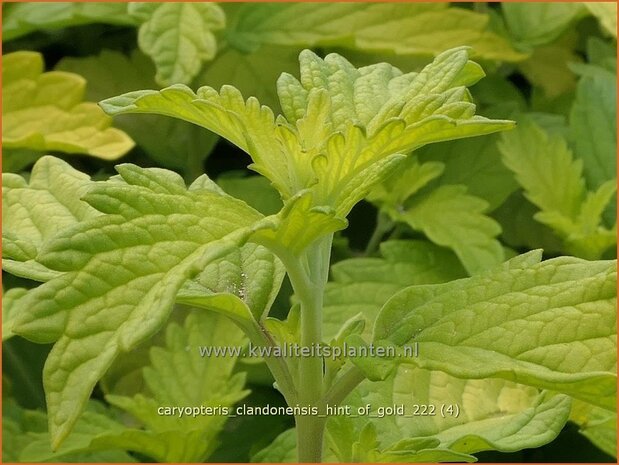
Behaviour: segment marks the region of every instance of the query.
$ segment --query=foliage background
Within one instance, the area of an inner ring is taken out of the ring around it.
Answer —
[[[510,165],[506,153],[546,155],[551,145],[545,137],[557,137],[568,161],[550,167],[555,182],[571,170],[570,157],[582,161],[586,190],[593,191],[616,175],[616,5],[572,3],[482,4],[334,5],[160,4],[3,4],[3,54],[24,50],[41,52],[46,68],[74,72],[86,79],[85,100],[94,102],[132,90],[158,88],[180,81],[193,87],[230,84],[277,110],[275,81],[281,72],[296,74],[299,50],[309,47],[322,55],[335,50],[357,66],[386,60],[406,71],[418,69],[440,51],[458,45],[472,45],[488,76],[471,90],[482,115],[515,119],[521,123],[511,140],[499,135],[437,144],[418,151],[418,161],[445,163],[444,172],[427,186],[425,193],[446,186],[466,186],[465,206],[476,210],[473,223],[492,222],[484,244],[504,257],[541,246],[548,257],[575,251],[562,235],[566,231],[552,222],[541,222],[533,216],[543,207],[515,173],[548,169],[535,163],[522,167]],[[178,171],[189,183],[204,171],[229,193],[243,199],[265,214],[278,210],[281,201],[267,183],[248,172],[249,156],[213,135],[190,124],[160,117],[139,115],[118,117],[113,125],[127,133],[136,143],[120,160],[145,167],[160,166]],[[22,448],[45,436],[39,413],[46,408],[40,373],[49,348],[15,337],[3,343],[3,414],[15,423],[5,422],[4,458],[17,459]],[[333,261],[376,253],[374,238],[427,238],[456,252],[466,268],[480,265],[464,258],[467,244],[444,242],[431,219],[420,225],[392,218],[386,219],[378,214],[379,194],[370,202],[361,202],[350,215],[350,227],[337,237]],[[292,418],[280,417],[233,418],[223,426],[209,461],[248,461],[280,433],[293,426]],[[570,422],[556,440],[541,448],[511,453],[488,452],[477,454],[481,461],[537,462],[554,461],[615,461],[577,432],[579,427]],[[87,156],[36,147],[6,145],[11,135],[4,131],[3,171],[27,172],[38,157],[50,152],[99,180],[112,176],[116,157]],[[132,394],[145,388],[140,368],[148,365],[147,347],[115,366],[92,397],[105,404],[105,394]],[[240,361],[233,369],[247,375],[245,404],[284,405],[264,367]],[[290,286],[286,282],[272,312],[285,317],[291,295]],[[3,272],[3,290],[35,284]],[[606,208],[602,222],[609,230],[617,222],[613,203]],[[461,204],[442,204],[446,224],[459,225],[448,216]],[[598,256],[616,258],[614,247],[605,246]],[[91,459],[119,460],[100,452]],[[163,345],[162,335],[148,345]],[[68,457],[85,461],[85,454]],[[583,255],[598,253],[584,247]],[[122,460],[148,458],[121,456]]]

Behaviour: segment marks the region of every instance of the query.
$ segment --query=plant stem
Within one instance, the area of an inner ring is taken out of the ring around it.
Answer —
[[[365,379],[363,372],[355,366],[351,366],[344,374],[337,378],[330,390],[325,394],[325,404],[335,406],[340,404],[352,391],[356,387]]]
[[[298,395],[291,375],[284,358],[273,355],[264,358],[267,365],[277,384],[277,387],[284,397],[288,405],[295,405],[298,401]],[[271,336],[261,325],[254,325],[257,327],[245,332],[250,335],[250,339],[254,344],[262,346],[270,346],[272,350],[276,345]]]
[[[370,255],[377,251],[383,237],[389,230],[393,228],[393,223],[389,217],[384,213],[379,211],[377,215],[377,221],[376,226],[372,235],[367,245],[365,252],[366,256]]]
[[[298,463],[320,463],[322,460],[322,448],[325,424],[325,418],[309,415],[304,416],[295,416],[297,443]]]
[[[301,314],[300,325],[302,350],[313,350],[322,343],[322,312],[324,288],[328,277],[329,262],[332,243],[332,234],[309,246],[305,253],[296,259],[289,260],[285,263],[291,283],[301,305]],[[324,375],[322,358],[315,356],[302,356],[299,360],[299,383],[297,389],[300,406],[318,407],[319,415],[324,415],[323,388],[323,381]],[[311,415],[295,417],[297,433],[298,461],[307,463],[320,462],[322,458],[322,447],[325,419],[319,416]]]

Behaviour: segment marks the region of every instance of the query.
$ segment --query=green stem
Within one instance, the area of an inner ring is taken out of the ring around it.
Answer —
[[[403,235],[406,230],[406,226],[400,223],[401,224],[396,224],[392,231],[387,240],[394,240],[399,239]]]
[[[385,214],[380,211],[377,215],[377,221],[376,226],[372,235],[367,245],[365,252],[366,256],[370,255],[377,251],[383,237],[387,232],[393,228],[393,223],[389,217]]]
[[[295,405],[298,401],[298,395],[291,375],[285,360],[281,357],[273,355],[263,358],[276,382],[278,390],[282,393],[288,405]],[[250,339],[255,345],[270,346],[272,350],[276,345],[271,336],[266,329],[259,325],[255,325],[256,327],[251,330],[245,332],[250,335]]]
[[[365,379],[363,372],[355,366],[351,366],[343,375],[336,379],[333,385],[325,395],[325,405],[335,406],[339,405],[350,393],[355,388]]]
[[[313,351],[322,343],[322,313],[324,289],[327,281],[332,240],[332,234],[309,246],[303,256],[284,261],[286,266],[291,283],[301,305],[301,315],[300,324],[301,336],[300,341],[302,349],[308,348]],[[320,415],[324,414],[323,390],[324,382],[323,359],[316,356],[302,356],[299,360],[299,384],[297,388],[300,406],[317,407]],[[315,415],[296,416],[298,457],[299,462],[309,463],[320,462],[322,458],[322,447],[325,419]]]
[[[320,463],[322,460],[322,448],[325,424],[325,418],[309,415],[304,416],[295,416],[297,443],[298,463]]]

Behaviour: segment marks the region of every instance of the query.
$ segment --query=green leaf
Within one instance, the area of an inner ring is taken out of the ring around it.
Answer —
[[[2,452],[2,460],[6,463],[11,462],[13,463],[18,462],[21,449],[28,444],[29,438],[21,430],[18,424],[10,418],[3,418],[2,439],[3,443]],[[11,443],[11,447],[7,445]]]
[[[27,149],[41,151],[58,151],[87,154],[108,160],[120,157],[133,147],[133,142],[124,132],[110,127],[112,122],[94,103],[82,102],[86,81],[78,75],[55,71],[43,73],[43,57],[37,52],[15,52],[3,56],[2,87],[3,101],[2,114],[3,118],[2,141],[4,147],[10,149]]]
[[[314,189],[318,193],[317,202],[338,206],[338,211],[344,217],[353,205],[366,195],[370,187],[388,176],[398,166],[399,154],[404,154],[430,143],[488,133],[511,127],[507,121],[494,121],[475,116],[468,92],[463,86],[472,85],[484,75],[479,65],[468,60],[467,50],[460,48],[442,53],[419,73],[402,74],[398,69],[386,64],[380,64],[356,69],[339,55],[331,54],[323,60],[308,52],[302,52],[300,81],[283,73],[278,82],[281,105],[288,121],[296,121],[298,135],[303,147],[311,147],[325,139],[324,155],[318,154],[311,164],[319,180]]]
[[[268,180],[260,176],[244,176],[245,173],[236,173],[226,172],[217,179],[217,184],[228,194],[234,197],[242,200],[264,215],[273,215],[280,211],[282,207],[282,203],[281,198],[277,191],[271,186]]]
[[[130,3],[128,13],[142,21],[138,36],[138,43],[143,52],[151,57],[157,66],[156,80],[163,85],[178,83],[189,83],[199,72],[204,62],[214,59],[217,49],[214,32],[225,27],[225,14],[216,3]]]
[[[502,204],[510,194],[516,190],[517,186],[510,171],[501,163],[501,154],[497,145],[499,135],[489,135],[489,136],[445,142],[432,145],[420,150],[418,155],[421,162],[438,162],[443,163],[445,168],[437,183],[441,185],[463,185],[467,187],[467,193],[473,196],[478,197],[489,203],[488,211],[492,211]]]
[[[551,228],[534,219],[534,215],[538,212],[538,208],[527,200],[523,195],[521,189],[509,196],[505,203],[493,213],[493,217],[498,221],[502,229],[501,241],[513,248],[542,249],[549,254],[559,254],[563,248],[563,241],[555,235]]]
[[[564,247],[567,252],[586,258],[596,259],[601,257],[602,253],[616,242],[616,225],[610,230],[605,228],[602,223],[602,215],[616,193],[616,180],[609,181],[601,185],[597,191],[585,194],[585,184],[582,176],[583,166],[582,160],[575,160],[564,139],[558,134],[553,133],[549,134],[529,120],[524,120],[522,125],[515,131],[503,135],[500,145],[505,165],[515,172],[518,181],[524,189],[526,198],[539,207],[540,211],[534,215],[535,219],[551,227],[564,241]]]
[[[273,45],[274,46],[263,46],[249,54],[230,47],[218,53],[216,57],[196,79],[197,83],[217,89],[225,85],[231,85],[237,88],[243,95],[256,97],[262,104],[268,106],[277,112],[279,108],[279,102],[277,93],[276,82],[280,74],[284,72],[293,73],[298,67],[298,48],[294,47]]]
[[[20,462],[76,462],[80,463],[96,462],[100,463],[131,462],[135,461],[132,457],[120,450],[100,450],[90,447],[91,440],[98,435],[104,434],[110,431],[119,431],[124,429],[123,425],[112,419],[110,411],[97,402],[90,401],[83,417],[78,421],[74,432],[58,451],[54,452],[50,449],[50,440],[46,425],[47,419],[44,412],[37,410],[25,410],[10,400],[3,407],[3,461]]]
[[[39,433],[45,431],[46,420],[44,412],[36,410],[26,410],[19,406],[12,398],[5,398],[3,403],[2,414],[2,437],[3,441],[2,448],[2,458],[3,462],[18,462],[22,450],[31,440],[29,433]]]
[[[124,25],[132,25],[136,22],[127,13],[127,5],[123,3],[99,3],[52,2],[48,3],[37,2],[10,3],[3,6],[2,31],[3,29],[2,40],[7,41],[20,37],[35,31],[53,31],[67,27],[97,23]]]
[[[256,170],[271,180],[280,192],[286,192],[287,181],[284,173],[287,169],[286,160],[274,137],[276,130],[273,113],[270,109],[261,106],[255,98],[249,98],[246,102],[235,88],[225,85],[219,93],[208,87],[202,87],[195,93],[185,86],[175,85],[159,91],[142,91],[132,92],[100,102],[101,107],[109,114],[140,113],[151,113],[172,116],[201,126],[225,138],[252,156],[256,165]]]
[[[576,97],[570,113],[570,127],[575,154],[584,161],[584,174],[589,187],[596,189],[604,182],[615,177],[617,169],[616,155],[617,149],[617,136],[616,132],[617,118],[617,109],[614,103],[617,99],[616,78],[614,74],[605,73],[594,76],[585,76],[581,78],[577,86]]]
[[[17,173],[26,169],[44,155],[43,153],[32,150],[24,149],[5,149],[2,154],[2,167],[3,173]]]
[[[616,45],[610,41],[605,41],[597,37],[590,37],[587,42],[587,57],[590,63],[595,66],[601,67],[609,71],[616,73],[617,68]]]
[[[198,273],[206,264],[227,254],[250,235],[250,227],[262,216],[241,202],[207,189],[187,190],[181,178],[173,172],[157,169],[143,169],[133,165],[121,165],[117,167],[122,179],[115,178],[90,190],[84,200],[105,214],[79,224],[54,238],[37,257],[43,264],[65,273],[30,292],[21,302],[21,309],[13,327],[15,333],[36,341],[57,341],[46,363],[44,375],[53,444],[57,448],[70,430],[95,384],[120,352],[126,352],[154,334],[167,319],[177,292],[185,281]]]
[[[284,261],[286,257],[298,256],[318,238],[346,228],[348,221],[337,215],[333,209],[328,207],[313,206],[313,196],[310,190],[305,190],[285,202],[282,210],[276,215],[267,217],[252,235],[252,240],[270,249]]]
[[[401,205],[410,197],[423,188],[432,181],[442,175],[445,169],[445,164],[441,162],[435,162],[419,163],[417,157],[410,157],[405,161],[400,163],[398,171],[386,179],[386,181],[376,186],[372,192],[367,196],[368,200],[379,203],[383,203],[396,208]]]
[[[406,360],[421,368],[442,371],[458,378],[479,379],[495,377],[533,386],[558,391],[600,406],[613,408],[616,401],[616,262],[612,261],[591,262],[569,257],[562,257],[535,264],[525,263],[494,270],[483,275],[439,285],[410,287],[398,293],[385,304],[377,319],[374,331],[374,341],[387,340],[401,347],[414,341],[419,343],[419,357]]]
[[[342,261],[332,266],[331,271],[332,278],[326,287],[324,299],[323,334],[325,341],[335,336],[347,320],[361,313],[369,323],[374,321],[378,312],[385,302],[399,290],[412,285],[443,283],[465,276],[465,272],[455,255],[450,251],[427,242],[417,241],[387,241],[380,245],[382,258],[355,258]],[[372,325],[366,324],[367,335]]]
[[[313,4],[305,3],[277,4],[248,3],[231,11],[230,27],[226,32],[227,39],[235,47],[243,51],[254,50],[264,45],[294,45],[308,47],[337,45],[364,51],[387,51],[397,54],[433,56],[446,49],[464,44],[472,47],[480,59],[516,61],[525,57],[513,49],[504,38],[492,32],[488,26],[488,15],[442,4],[417,3],[413,4]]]
[[[313,193],[313,205],[332,208],[340,218],[346,216],[354,204],[361,200],[375,184],[394,170],[404,154],[429,143],[490,133],[511,127],[511,122],[474,116],[475,109],[464,86],[477,82],[483,75],[481,68],[469,60],[467,49],[461,48],[444,52],[419,73],[402,74],[398,69],[384,63],[357,69],[339,55],[330,54],[324,60],[307,50],[300,54],[301,74],[300,80],[283,73],[278,82],[278,91],[285,118],[274,118],[273,113],[252,97],[246,101],[235,88],[224,86],[218,94],[213,88],[203,87],[195,93],[183,86],[173,86],[159,92],[151,91],[134,92],[103,101],[101,105],[109,114],[132,113],[159,113],[187,120],[207,128],[227,139],[251,155],[254,163],[251,167],[268,178],[286,200],[309,188]]]
[[[428,242],[416,241],[387,241],[380,245],[381,253],[384,258],[357,258],[344,260],[332,266],[331,271],[332,278],[326,285],[324,296],[323,317],[323,340],[328,342],[330,346],[354,346],[366,345],[361,334],[367,339],[371,337],[371,328],[382,305],[398,291],[410,285],[419,284],[442,283],[465,276],[465,272],[457,258],[453,253]],[[337,373],[342,369],[346,359],[325,358],[325,363],[328,382],[332,381]],[[289,343],[296,343],[298,329],[287,339],[281,338]],[[370,360],[375,369],[379,365],[375,360]],[[385,364],[385,370],[391,371],[391,364]]]
[[[470,454],[486,450],[497,450],[508,452],[540,446],[549,442],[557,436],[568,419],[571,403],[568,397],[498,379],[458,379],[440,371],[429,371],[407,364],[401,364],[395,373],[386,380],[378,383],[366,381],[360,385],[346,403],[354,410],[359,406],[371,404],[374,414],[379,407],[404,405],[404,414],[371,419],[383,448],[403,440],[436,440],[435,448],[447,449],[453,453]],[[352,420],[358,425],[367,423],[367,417]]]
[[[580,401],[574,401],[570,419],[580,427],[580,433],[605,452],[613,457],[617,457],[617,412],[608,410]]]
[[[139,118],[131,116],[119,116],[114,119],[115,125],[130,135],[147,154],[160,165],[172,169],[180,169],[192,180],[204,172],[202,164],[214,147],[218,139],[214,134],[187,122],[163,117],[158,115],[150,115]],[[82,58],[65,57],[57,64],[56,69],[79,74],[87,79],[86,98],[97,101],[125,92],[158,86],[154,80],[155,68],[148,57],[135,50],[129,57],[114,51],[103,50],[99,55]]]
[[[426,194],[415,197],[406,202],[402,212],[394,211],[390,212],[394,219],[406,222],[414,229],[422,231],[436,244],[452,248],[470,274],[474,274],[492,267],[504,261],[504,253],[501,245],[495,238],[501,231],[500,225],[489,217],[483,214],[488,208],[488,203],[480,198],[467,194],[466,186],[454,185],[443,185]]]
[[[588,9],[590,13],[598,19],[603,27],[609,35],[617,37],[617,4],[610,2],[606,3],[600,2],[581,2]]]
[[[540,88],[543,92],[544,97],[552,100],[572,91],[576,88],[576,77],[570,68],[582,61],[578,53],[575,49],[578,38],[575,34],[547,45],[536,47],[529,58],[519,64],[519,68],[531,84]]]
[[[297,254],[321,236],[342,229],[346,224],[344,218],[355,204],[367,195],[371,188],[395,169],[406,153],[428,143],[494,132],[511,126],[511,122],[489,120],[474,115],[474,106],[464,85],[472,85],[483,76],[482,68],[469,60],[466,48],[446,51],[419,73],[404,74],[390,65],[382,64],[356,69],[339,55],[330,54],[323,60],[307,50],[301,53],[301,81],[283,73],[277,85],[281,103],[288,121],[281,117],[275,119],[272,112],[252,97],[246,101],[234,87],[224,86],[219,93],[209,87],[202,87],[195,94],[185,86],[173,86],[159,92],[151,91],[134,92],[103,101],[101,105],[109,113],[160,113],[194,122],[221,135],[251,155],[255,163],[250,167],[267,177],[280,192],[286,205],[277,217],[267,220],[271,225],[254,234],[254,240],[274,250],[282,259],[288,253]]]
[[[289,429],[280,434],[273,442],[263,449],[261,450],[252,457],[252,462],[261,463],[294,463],[297,461],[296,440],[296,429]]]
[[[501,110],[506,104],[520,110],[526,108],[527,104],[524,95],[519,87],[505,77],[499,74],[490,74],[471,89],[475,101],[481,107],[487,106],[493,113],[497,113],[497,109]]]
[[[2,174],[3,188],[3,269],[15,275],[38,281],[47,281],[62,274],[56,270],[43,264],[37,257],[40,250],[56,236],[82,221],[99,216],[99,212],[80,199],[94,184],[87,175],[76,170],[62,160],[46,155],[38,161],[33,168],[28,182],[19,175],[7,173]]]
[[[560,35],[571,25],[586,13],[581,3],[543,3],[505,3],[501,5],[506,24],[514,40],[527,47],[531,47],[550,43]]]
[[[206,308],[226,314],[242,326],[246,326],[251,321],[262,321],[266,316],[278,292],[285,273],[281,262],[270,252],[263,247],[255,244],[245,244],[240,248],[207,265],[194,280],[186,282],[177,297],[177,302],[189,305]]]
[[[515,172],[517,180],[525,190],[525,196],[542,210],[556,211],[568,217],[574,217],[579,210],[585,186],[582,177],[582,161],[574,160],[565,140],[559,135],[546,132],[530,120],[523,120],[517,129],[507,134],[502,135],[500,146],[506,166]]]
[[[149,395],[138,394],[133,397],[109,396],[105,398],[116,406],[130,413],[140,421],[146,429],[105,435],[94,442],[101,447],[118,445],[125,449],[137,451],[164,463],[171,462],[199,462],[205,460],[215,448],[217,436],[227,420],[226,414],[203,414],[182,416],[158,414],[159,407],[170,407],[174,406],[195,408],[220,406],[230,408],[249,392],[244,389],[245,373],[233,373],[237,360],[235,356],[217,357],[201,357],[199,351],[202,346],[241,346],[244,342],[244,335],[232,322],[223,316],[201,311],[192,311],[187,317],[183,326],[173,323],[168,326],[166,332],[166,348],[155,347],[150,350],[151,365],[143,370]]]
[[[13,288],[3,292],[2,301],[2,341],[8,340],[14,335],[12,332],[12,327],[15,316],[14,308],[17,300],[23,297],[29,290],[22,288]],[[3,262],[3,266],[7,265]]]
[[[126,55],[117,51],[104,49],[99,54],[86,57],[78,57],[64,56],[54,68],[58,71],[64,71],[81,75],[87,80],[85,96],[90,100],[97,101],[125,92],[140,89],[146,87],[153,87],[157,85],[154,79],[155,67],[149,58],[137,49]],[[118,121],[123,121],[123,118],[118,118]]]
[[[327,425],[326,435],[330,450],[335,454],[339,462],[350,462],[399,463],[403,462],[410,463],[420,462],[424,463],[455,462],[472,462],[476,459],[469,455],[456,452],[440,447],[438,440],[425,438],[406,438],[392,443],[380,441],[374,422],[358,421],[359,425],[353,425],[349,417],[332,417]]]
[[[27,462],[94,461],[103,461],[118,462],[122,461],[135,462],[133,458],[123,451],[116,448],[111,448],[107,450],[100,450],[96,447],[92,447],[91,443],[95,437],[111,434],[119,434],[126,430],[125,426],[112,418],[109,410],[95,402],[91,402],[88,408],[77,422],[72,433],[58,450],[54,451],[50,448],[50,436],[48,432],[30,433],[30,441],[20,454],[20,461]]]

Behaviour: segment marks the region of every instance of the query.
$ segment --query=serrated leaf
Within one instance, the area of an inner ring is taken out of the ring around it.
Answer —
[[[192,180],[204,171],[202,165],[218,140],[217,135],[184,121],[167,118],[157,115],[150,115],[137,118],[130,116],[119,116],[114,119],[115,125],[130,135],[143,150],[161,166],[172,169],[180,169]],[[157,87],[154,77],[155,69],[149,58],[136,50],[129,57],[115,51],[103,50],[99,55],[82,58],[65,57],[57,64],[56,69],[76,73],[87,79],[86,98],[97,101],[125,92],[146,88]]]
[[[323,333],[325,340],[334,337],[346,320],[360,313],[370,322],[374,321],[377,314],[384,303],[399,290],[412,285],[431,284],[445,282],[465,276],[465,272],[455,255],[451,252],[428,242],[416,241],[387,241],[380,245],[382,258],[354,258],[339,262],[331,267],[332,280],[327,284],[324,299],[323,324]],[[369,323],[366,327],[366,335],[372,330]]]
[[[525,197],[543,210],[557,211],[571,218],[577,214],[582,198],[585,186],[582,177],[582,161],[574,160],[565,140],[559,135],[546,132],[530,120],[524,120],[515,131],[502,135],[500,147],[505,165],[515,172],[517,180],[525,190]]]
[[[187,190],[182,179],[175,173],[158,169],[143,169],[133,165],[121,165],[117,168],[123,180],[113,179],[94,188],[85,197],[86,201],[105,214],[82,223],[55,237],[38,256],[43,264],[65,273],[33,290],[20,302],[23,306],[13,328],[13,332],[36,341],[57,341],[46,363],[44,375],[53,444],[56,448],[70,431],[93,387],[119,353],[128,351],[157,331],[168,317],[178,290],[187,279],[195,275],[209,262],[221,258],[249,236],[250,228],[261,216],[243,203],[210,190]]]
[[[274,135],[276,131],[273,113],[269,108],[261,107],[257,99],[251,98],[246,101],[235,88],[224,86],[219,93],[208,87],[202,87],[195,93],[185,86],[175,85],[159,91],[142,91],[132,92],[100,102],[101,107],[109,114],[114,115],[128,113],[151,113],[172,116],[201,126],[225,138],[252,156],[256,165],[256,170],[271,180],[281,193],[289,192],[287,187],[290,183],[285,174],[287,167],[286,161]]]
[[[333,209],[326,207],[313,207],[313,197],[311,191],[307,190],[301,192],[294,197],[285,202],[284,207],[277,215],[265,218],[257,231],[252,234],[252,240],[274,251],[280,258],[292,255],[298,256],[318,238],[345,228],[348,224],[347,220],[337,215]]]
[[[371,404],[374,412],[380,407],[404,405],[404,414],[387,416],[383,418],[371,419],[383,448],[404,441],[436,441],[432,448],[463,454],[470,454],[486,450],[514,451],[526,448],[538,447],[554,439],[567,421],[570,410],[570,399],[563,395],[558,395],[498,379],[459,379],[439,371],[429,371],[406,364],[401,364],[393,375],[383,382],[371,383],[365,380],[348,399],[347,404],[356,407]],[[352,419],[358,425],[366,423],[368,418]],[[415,412],[415,405],[426,406],[425,413],[422,406]],[[351,421],[345,418],[340,421]]]
[[[476,459],[469,455],[455,452],[440,446],[440,442],[433,438],[406,438],[392,443],[383,441],[378,436],[377,428],[373,422],[359,421],[354,425],[350,417],[332,417],[327,425],[326,435],[330,449],[340,462],[383,463],[414,463],[418,462],[427,463],[452,462],[472,462]]]
[[[483,214],[488,208],[488,203],[480,198],[467,194],[465,186],[453,185],[444,185],[437,188],[424,195],[411,198],[405,205],[402,212],[395,211],[391,212],[395,220],[407,222],[413,229],[422,231],[436,244],[452,248],[470,274],[474,274],[492,267],[504,261],[504,253],[501,245],[495,238],[501,231],[500,225],[489,217]]]
[[[533,216],[536,220],[550,227],[563,239],[566,252],[587,258],[595,259],[600,258],[603,252],[616,243],[616,225],[609,230],[603,226],[602,215],[616,195],[616,181],[612,180],[601,185],[597,191],[585,193],[585,186],[582,160],[575,160],[564,139],[559,134],[546,132],[530,120],[524,120],[522,125],[510,134],[503,135],[500,145],[505,165],[516,173],[516,178],[523,188],[525,197],[541,209]]]
[[[486,274],[441,285],[410,287],[400,292],[387,302],[378,316],[374,331],[374,341],[388,340],[400,346],[416,341],[419,345],[419,356],[407,361],[421,368],[441,371],[460,378],[478,379],[496,377],[524,384],[558,391],[600,406],[614,408],[616,400],[616,261],[591,262],[569,257],[561,257],[533,265],[495,270]]]
[[[577,86],[576,97],[570,113],[570,127],[575,154],[584,161],[584,175],[590,188],[597,188],[604,182],[616,176],[617,167],[616,157],[617,147],[617,136],[616,132],[617,112],[615,102],[617,98],[617,92],[614,74],[606,73],[593,76],[585,76],[581,78]]]
[[[409,157],[406,161],[400,164],[398,168],[397,173],[387,178],[387,181],[375,187],[373,191],[368,196],[368,200],[383,202],[389,205],[401,205],[411,196],[415,194],[433,180],[441,176],[445,169],[445,164],[440,162],[435,162],[419,163],[417,157]]]
[[[82,102],[86,83],[83,78],[75,74],[53,71],[43,73],[43,57],[37,52],[15,52],[3,56],[2,86],[3,102],[2,113],[3,117],[2,142],[4,147],[10,149],[27,149],[39,151],[58,151],[87,154],[106,159],[115,159],[123,155],[133,147],[133,142],[124,132],[110,127],[113,121],[100,110],[94,103]]]
[[[415,4],[305,4],[301,3],[281,4],[247,4],[232,12],[231,28],[226,32],[232,45],[244,51],[254,50],[263,45],[294,45],[308,47],[337,45],[364,51],[387,51],[398,54],[431,56],[449,48],[465,44],[473,47],[478,57],[493,60],[516,61],[524,57],[514,50],[504,38],[492,32],[488,26],[488,15],[442,4],[419,3]]]
[[[153,347],[150,352],[151,364],[143,370],[149,395],[138,394],[134,397],[106,396],[109,402],[137,417],[146,429],[112,434],[97,438],[95,442],[99,447],[119,445],[124,449],[137,451],[162,462],[197,462],[205,460],[215,448],[216,438],[227,420],[227,415],[188,415],[181,417],[177,415],[159,415],[158,408],[175,406],[196,408],[207,407],[231,407],[249,392],[244,389],[245,373],[233,373],[237,358],[232,356],[222,357],[200,357],[200,347],[217,345],[234,347],[244,344],[244,335],[233,323],[223,316],[201,311],[194,311],[187,316],[184,326],[173,323],[168,326],[166,332],[166,347]]]
[[[46,3],[38,2],[25,2],[4,5],[3,9],[2,28],[3,32],[2,37],[3,41],[8,41],[25,35],[35,31],[51,31],[67,27],[97,23],[124,25],[132,25],[136,23],[127,13],[127,5],[119,2],[99,3],[55,2]]]
[[[3,405],[3,461],[20,462],[47,462],[82,463],[95,462],[99,463],[134,462],[135,460],[123,451],[115,449],[107,450],[99,450],[90,446],[90,441],[98,435],[113,431],[123,430],[124,426],[113,419],[110,411],[97,402],[93,401],[89,402],[87,410],[82,418],[77,423],[75,431],[64,445],[57,452],[52,452],[47,427],[47,419],[45,413],[39,410],[26,410],[10,399]]]
[[[502,204],[510,194],[516,190],[517,186],[512,174],[501,162],[501,154],[497,146],[498,135],[489,135],[489,136],[445,142],[434,144],[420,150],[418,156],[424,167],[428,162],[443,163],[445,168],[437,182],[441,185],[465,185],[469,194],[487,201],[489,205],[487,210],[492,211]]]
[[[323,60],[308,50],[300,53],[301,75],[300,81],[284,73],[278,82],[278,91],[286,119],[279,116],[276,121],[272,112],[252,98],[245,101],[236,89],[224,86],[219,93],[208,87],[201,87],[195,94],[184,86],[173,86],[160,92],[148,91],[131,93],[103,101],[101,105],[109,114],[132,113],[157,113],[178,117],[210,129],[229,140],[252,156],[254,163],[251,167],[271,180],[286,201],[306,189],[312,189],[314,206],[333,208],[340,217],[346,216],[352,206],[364,197],[372,186],[393,170],[405,153],[433,142],[490,133],[510,127],[510,121],[490,120],[474,115],[475,109],[464,86],[471,85],[484,76],[481,67],[468,59],[467,49],[461,48],[444,52],[421,72],[403,75],[398,69],[384,63],[357,69],[339,55],[330,54]]]
[[[34,433],[29,434],[29,442],[23,449],[18,459],[23,462],[54,462],[65,461],[69,462],[78,461],[107,461],[114,462],[125,461],[134,462],[130,455],[117,448],[111,448],[105,451],[91,445],[94,438],[110,434],[120,434],[127,429],[123,424],[111,418],[110,411],[96,402],[91,402],[84,414],[77,422],[72,433],[58,450],[54,451],[50,448],[50,436],[48,432]]]
[[[96,217],[101,213],[79,199],[94,185],[88,176],[74,169],[64,161],[50,156],[45,156],[38,161],[33,168],[28,182],[19,175],[7,173],[3,174],[3,239],[3,269],[15,275],[39,281],[47,281],[62,274],[41,263],[36,257],[42,247],[56,236],[82,221]]]
[[[505,3],[501,5],[506,24],[513,38],[523,45],[531,47],[550,43],[586,12],[581,3],[555,3],[541,2],[539,3]]]
[[[217,49],[214,32],[225,27],[225,14],[217,4],[204,2],[202,3],[130,3],[128,13],[142,21],[138,35],[138,43],[141,49],[152,58],[157,67],[156,80],[163,85],[179,83],[189,83],[199,72],[204,62],[214,59]]]
[[[317,201],[342,206],[338,209],[344,217],[353,205],[366,195],[369,189],[397,168],[398,154],[404,154],[430,143],[492,132],[510,127],[507,121],[493,121],[474,116],[468,93],[463,86],[471,85],[483,77],[483,72],[477,64],[468,60],[467,50],[460,48],[442,53],[419,73],[402,74],[398,69],[386,64],[379,64],[356,69],[339,55],[330,54],[323,60],[306,50],[300,55],[301,73],[299,81],[286,73],[279,78],[278,87],[281,104],[288,121],[295,121],[301,146],[307,150],[322,139],[326,139],[325,148],[318,153],[312,166],[318,178],[315,189],[318,193]]]

